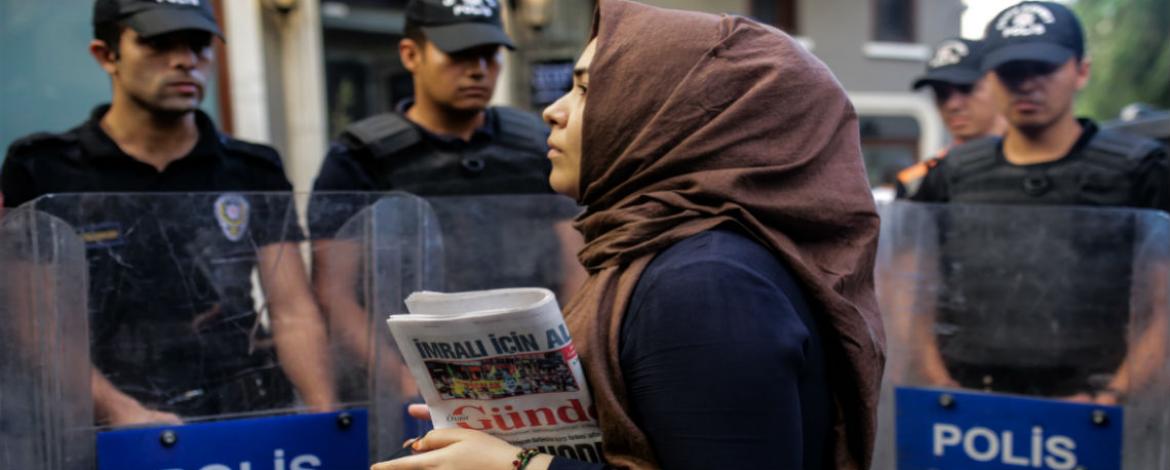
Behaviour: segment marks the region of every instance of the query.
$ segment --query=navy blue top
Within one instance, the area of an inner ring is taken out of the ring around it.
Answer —
[[[735,230],[718,229],[695,235],[667,249],[653,260],[640,278],[623,321],[620,343],[620,363],[629,393],[632,420],[646,433],[662,468],[670,470],[734,467],[749,468],[822,469],[827,462],[833,413],[822,341],[800,286],[782,260],[751,238]],[[607,467],[557,457],[550,468],[558,470],[595,470]]]

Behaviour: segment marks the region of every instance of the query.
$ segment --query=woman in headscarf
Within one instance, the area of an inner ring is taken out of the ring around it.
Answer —
[[[566,319],[583,362],[597,409],[607,465],[618,468],[703,468],[864,469],[870,466],[884,342],[872,284],[878,222],[860,154],[856,113],[841,87],[825,66],[784,33],[743,18],[659,9],[623,0],[600,0],[592,39],[576,65],[573,90],[543,112],[551,130],[552,187],[588,208],[576,223],[588,243],[579,256],[591,277],[566,307]],[[520,449],[478,431],[450,429],[432,432],[413,444],[416,455],[374,466],[376,470],[407,468],[514,468]],[[587,464],[539,454],[524,468],[602,468],[601,464]]]

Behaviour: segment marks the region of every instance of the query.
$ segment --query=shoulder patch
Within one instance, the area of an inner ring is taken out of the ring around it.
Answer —
[[[542,120],[532,114],[512,108],[503,106],[493,108],[498,119],[498,133],[501,144],[541,153],[545,152],[549,130]]]
[[[278,152],[273,148],[267,145],[248,142],[232,138],[226,135],[221,133],[220,140],[227,152],[231,154],[244,156],[249,158],[263,161],[283,171],[283,163]]]
[[[382,113],[351,124],[344,130],[343,135],[354,143],[359,148],[365,149],[376,158],[382,158],[396,153],[421,142],[422,138],[417,129],[403,116],[397,113]]]

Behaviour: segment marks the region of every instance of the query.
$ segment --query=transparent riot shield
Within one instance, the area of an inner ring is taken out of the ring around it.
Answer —
[[[548,195],[516,196],[432,197],[427,200],[436,215],[443,238],[443,291],[459,291],[516,287],[545,287],[555,292],[563,305],[583,280],[584,273],[575,256],[584,243],[571,224],[581,210],[573,201],[562,196]]]
[[[350,394],[334,381],[325,317],[320,312],[308,278],[304,256],[307,243],[291,193],[100,194],[49,195],[23,206],[22,210],[61,220],[78,243],[78,257],[84,256],[88,283],[77,280],[71,286],[88,294],[75,317],[89,320],[79,343],[88,355],[51,350],[54,359],[81,371],[83,379],[70,382],[55,406],[93,403],[85,428],[97,436],[86,443],[97,462],[79,463],[68,468],[128,469],[136,468],[363,468],[368,465],[368,419],[364,409],[349,406],[338,398]],[[33,338],[38,347],[60,348],[52,339]]]
[[[68,225],[57,219],[28,209],[9,211],[5,217],[0,207],[0,468],[60,470],[82,468],[93,461],[92,406],[89,391],[87,320],[85,308],[85,261],[82,243]]]
[[[432,210],[423,199],[404,193],[317,193],[309,199],[309,219],[313,242],[313,284],[330,327],[330,339],[339,386],[345,402],[370,411],[371,419],[369,434],[371,459],[388,456],[400,448],[404,438],[418,433],[418,423],[406,414],[406,404],[417,401],[413,382],[392,341],[385,320],[389,314],[402,311],[405,297],[414,291],[440,288],[442,279],[442,239]]]
[[[1170,468],[1170,416],[1163,402],[1170,393],[1170,322],[1166,319],[1170,308],[1170,217],[1158,211],[1061,207],[931,205],[898,202],[880,207],[883,224],[876,276],[888,340],[888,363],[883,387],[876,469],[1125,468],[1136,469]]]
[[[310,202],[310,225],[314,241],[314,281],[331,321],[335,341],[344,352],[354,356],[371,355],[368,371],[348,369],[349,380],[367,380],[371,385],[369,400],[377,426],[370,436],[374,460],[384,460],[399,449],[404,439],[415,436],[427,425],[405,417],[405,404],[421,401],[384,322],[389,314],[405,312],[404,297],[417,290],[455,291],[526,286],[550,287],[564,300],[585,277],[575,257],[583,242],[569,224],[580,210],[570,199],[557,196],[482,196],[418,198],[403,194],[321,194],[315,194]],[[357,213],[343,225],[320,214]],[[357,283],[345,280],[357,272]],[[353,240],[367,241],[362,247]],[[360,286],[356,296],[352,286]]]

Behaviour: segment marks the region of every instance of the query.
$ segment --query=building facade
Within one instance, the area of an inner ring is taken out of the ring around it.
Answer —
[[[910,91],[911,79],[920,74],[934,44],[949,36],[958,36],[964,7],[961,0],[645,0],[658,6],[748,16],[778,27],[794,35],[831,68],[850,95],[860,115],[863,147],[872,186],[890,183],[896,170],[932,155],[945,145],[947,137],[928,94]],[[405,0],[331,0],[320,3],[327,116],[325,135],[333,136],[349,122],[371,114],[387,111],[412,92],[409,76],[400,66],[395,45],[400,37]],[[505,3],[509,31],[519,46],[517,51],[507,54],[505,71],[496,96],[498,102],[537,112],[570,87],[572,64],[588,38],[595,2],[591,0],[515,0]]]

